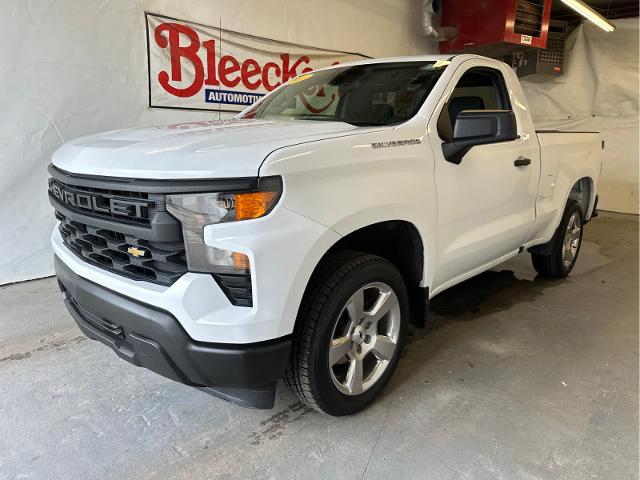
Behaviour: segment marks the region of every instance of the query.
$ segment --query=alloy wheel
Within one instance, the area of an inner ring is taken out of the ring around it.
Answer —
[[[568,268],[572,265],[576,257],[580,244],[581,239],[582,221],[578,211],[574,211],[569,220],[566,228],[562,246],[562,261],[565,267]]]
[[[329,346],[329,367],[332,380],[338,390],[347,395],[358,395],[370,389],[382,376],[397,350],[400,331],[401,317],[399,300],[392,288],[384,283],[374,282],[362,287],[354,293],[346,303],[336,321]]]

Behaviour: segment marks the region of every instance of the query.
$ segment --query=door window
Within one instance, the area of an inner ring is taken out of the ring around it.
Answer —
[[[511,107],[503,76],[498,70],[482,67],[470,69],[461,77],[452,94],[446,106],[452,129],[456,119],[460,112],[467,110],[511,110]]]

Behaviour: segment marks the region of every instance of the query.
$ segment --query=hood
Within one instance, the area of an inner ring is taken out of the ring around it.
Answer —
[[[160,127],[138,128],[108,132],[80,138],[66,143],[54,153],[52,161],[55,166],[71,173],[102,176],[155,179],[220,178],[256,176],[263,161],[273,151],[286,146],[358,133],[364,133],[379,129],[356,127],[345,123],[316,121],[227,120],[196,122]]]

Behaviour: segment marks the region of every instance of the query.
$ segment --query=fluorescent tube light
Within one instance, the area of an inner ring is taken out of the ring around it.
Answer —
[[[563,3],[577,12],[595,25],[607,32],[613,32],[616,27],[603,16],[590,7],[582,0],[562,0]]]

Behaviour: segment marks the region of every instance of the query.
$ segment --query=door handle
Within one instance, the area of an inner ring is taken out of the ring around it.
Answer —
[[[517,167],[523,167],[527,166],[531,164],[531,160],[528,158],[520,157],[514,161],[514,166]]]

